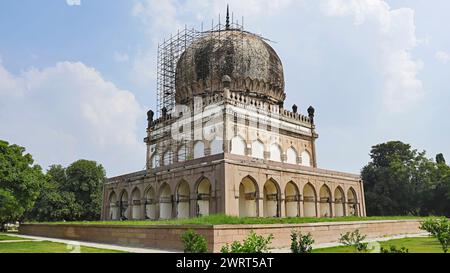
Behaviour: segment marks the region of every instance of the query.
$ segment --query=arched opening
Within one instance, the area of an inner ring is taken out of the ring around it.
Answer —
[[[128,193],[124,190],[121,195],[120,200],[119,208],[120,212],[120,219],[123,220],[127,220],[128,218]]]
[[[286,161],[287,163],[292,164],[297,164],[297,154],[296,150],[292,147],[291,147],[289,148],[288,148],[286,156],[287,156]]]
[[[298,217],[299,215],[299,205],[300,197],[299,192],[297,187],[293,182],[289,182],[286,186],[285,191],[285,201],[286,213],[286,217]]]
[[[140,190],[137,188],[135,188],[132,193],[132,219],[136,220],[141,218],[140,214],[141,206],[141,201]]]
[[[197,141],[194,146],[194,159],[196,159],[201,158],[205,156],[204,149],[204,143],[201,141]]]
[[[341,187],[338,186],[335,191],[334,197],[335,195],[335,202],[334,200],[335,205],[335,209],[334,216],[336,217],[340,217],[344,216],[344,203],[345,205],[344,193]]]
[[[270,147],[270,159],[271,161],[282,162],[282,156],[281,147],[277,144],[272,144]]]
[[[172,217],[172,196],[170,186],[166,183],[164,183],[161,187],[159,196],[160,219],[171,219]]]
[[[320,190],[320,217],[331,217],[331,192],[327,185],[323,185]]]
[[[303,202],[304,216],[307,217],[317,217],[316,210],[316,193],[313,187],[309,182],[308,184],[306,184],[303,190]]]
[[[210,142],[210,145],[211,155],[214,155],[223,153],[223,140],[216,137],[214,140]]]
[[[151,187],[146,191],[145,198],[145,218],[148,219],[155,220],[156,218],[156,198],[155,191],[153,187]]]
[[[197,192],[197,216],[201,217],[202,216],[208,216],[210,212],[210,207],[211,189],[211,185],[210,181],[206,178],[203,178],[199,184],[198,183]]]
[[[252,157],[255,158],[260,159],[264,159],[264,145],[262,141],[258,140],[257,140],[252,143]]]
[[[181,181],[178,186],[177,189],[176,197],[177,207],[177,218],[181,219],[182,218],[189,218],[190,204],[190,193],[189,184],[185,181]]]
[[[118,212],[117,201],[117,197],[115,193],[116,192],[111,192],[109,199],[109,219],[112,220],[117,220],[118,218]]]
[[[182,162],[186,161],[188,152],[186,145],[184,145],[182,146],[178,149],[177,155],[178,159],[178,162]]]
[[[255,181],[249,177],[245,177],[241,182],[239,188],[239,217],[257,217],[257,187]]]
[[[348,208],[347,206],[348,216],[358,216],[357,201],[356,193],[355,192],[353,188],[351,188],[348,190],[347,197],[347,202]]]
[[[241,155],[245,156],[246,155],[245,150],[246,152],[246,145],[245,141],[242,137],[238,136],[236,136],[232,138],[231,145],[231,154]]]
[[[304,166],[311,167],[311,157],[309,152],[307,151],[303,151],[301,155],[302,161],[301,165]]]
[[[160,157],[157,151],[155,151],[155,152],[151,158],[152,168],[156,168],[160,167]]]
[[[171,150],[169,150],[165,152],[163,156],[163,162],[164,166],[168,166],[172,164],[173,162],[173,154]]]
[[[280,217],[279,201],[280,201],[278,188],[278,184],[273,180],[271,179],[266,182],[263,188],[263,201],[264,217]]]

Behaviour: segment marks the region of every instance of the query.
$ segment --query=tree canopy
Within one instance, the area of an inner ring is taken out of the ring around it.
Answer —
[[[10,145],[8,142],[0,140],[0,221],[1,227],[3,230],[4,224],[21,220],[25,212],[32,207],[39,195],[40,189],[45,182],[45,177],[40,166],[34,163],[32,156],[28,153],[25,153],[25,148],[17,145]]]
[[[450,167],[445,164],[445,160],[442,154],[436,156],[437,162],[427,158],[425,152],[418,152],[409,145],[399,141],[393,141],[373,146],[370,153],[371,161],[362,170],[362,178],[364,182],[367,215],[450,215]]]

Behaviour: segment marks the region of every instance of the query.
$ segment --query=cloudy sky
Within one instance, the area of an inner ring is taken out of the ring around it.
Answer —
[[[140,0],[120,1],[98,0],[2,0],[0,4],[0,139],[24,146],[45,169],[52,164],[66,165],[80,158],[96,160],[105,166],[108,176],[142,170],[145,165],[145,111],[155,107],[156,49],[158,43],[184,26],[200,28],[202,22],[207,25],[224,13],[228,2],[237,19],[244,15],[246,29],[269,38],[284,64],[288,107],[295,103],[304,114],[309,105],[315,106],[317,127],[320,137],[317,143],[319,167],[357,173],[369,160],[368,154],[372,145],[390,140],[401,140],[420,150],[426,150],[429,158],[442,151],[450,160],[450,45],[449,18],[450,0],[251,0],[247,1],[233,0]]]

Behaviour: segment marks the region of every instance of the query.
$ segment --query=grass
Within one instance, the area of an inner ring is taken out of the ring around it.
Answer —
[[[145,221],[100,221],[66,222],[47,222],[42,224],[69,224],[92,225],[216,225],[227,224],[231,225],[246,224],[295,224],[308,223],[331,222],[356,221],[390,220],[403,220],[426,219],[422,217],[406,216],[374,217],[356,217],[354,216],[350,217],[328,218],[308,218],[304,217],[286,218],[243,218],[218,214],[219,215],[213,215],[196,218],[171,220]]]
[[[20,240],[24,240],[24,238],[20,238],[15,236],[10,236],[6,234],[2,233],[0,233],[0,242],[3,241],[7,241]]]
[[[410,253],[443,253],[440,243],[435,238],[429,237],[415,237],[413,238],[407,238],[397,239],[381,242],[379,242],[381,246],[388,249],[392,246],[396,246],[398,248],[404,247],[408,249]],[[312,253],[356,253],[356,251],[353,247],[343,246],[338,246],[336,247],[325,248],[319,249],[314,249]]]
[[[74,248],[65,244],[46,241],[30,241],[28,242],[18,242],[0,243],[0,253],[69,253],[74,251]],[[73,252],[76,253],[120,253],[121,251],[102,249],[82,246],[79,252]]]

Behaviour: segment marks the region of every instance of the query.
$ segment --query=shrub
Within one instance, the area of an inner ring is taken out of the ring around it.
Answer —
[[[381,253],[409,253],[409,250],[407,248],[403,247],[402,247],[399,249],[398,250],[396,246],[390,246],[390,248],[389,249],[381,247]]]
[[[420,229],[428,231],[431,235],[432,236],[436,238],[440,243],[445,254],[446,252],[447,254],[450,244],[450,223],[448,219],[446,218],[442,218],[438,219],[428,219],[421,223]]]
[[[204,236],[200,235],[196,231],[192,230],[188,230],[182,234],[181,238],[183,242],[184,246],[184,252],[187,253],[206,253],[207,251],[207,242]]]
[[[358,229],[352,232],[348,232],[343,235],[341,233],[341,237],[339,241],[339,242],[347,246],[351,246],[355,248],[358,252],[366,252],[368,247],[368,243],[364,243],[363,241],[366,237],[366,235],[361,235]]]
[[[299,231],[292,230],[291,235],[291,249],[292,253],[311,253],[312,251],[312,245],[314,242],[314,240],[311,234],[309,233],[306,235],[304,235]]]
[[[221,248],[221,253],[268,253],[268,249],[270,244],[273,239],[273,234],[270,234],[266,239],[263,235],[258,235],[253,231],[251,231],[248,237],[241,243],[235,240],[231,245],[231,246],[227,244]]]

